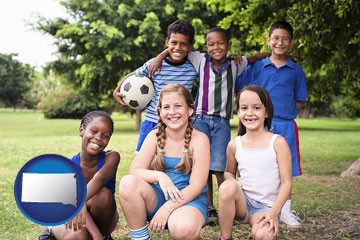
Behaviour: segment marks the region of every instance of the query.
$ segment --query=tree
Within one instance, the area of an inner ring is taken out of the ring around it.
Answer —
[[[328,0],[322,1],[315,0],[309,1],[287,1],[283,0],[275,1],[266,0],[260,1],[250,1],[224,0],[210,0],[209,4],[228,15],[220,21],[219,25],[225,28],[236,27],[245,40],[246,47],[241,48],[247,52],[266,50],[265,38],[268,34],[268,28],[274,20],[285,19],[291,23],[294,27],[297,43],[291,54],[299,57],[302,66],[307,76],[310,103],[314,114],[323,113],[329,108],[329,103],[337,99],[345,98],[344,108],[351,109],[350,116],[360,116],[360,102],[359,98],[360,92],[360,74],[358,70],[358,61],[360,53],[360,22],[358,17],[360,13],[360,1],[345,0],[332,1]]]
[[[13,59],[14,54],[0,54],[0,101],[7,107],[13,107],[14,112],[18,106],[23,103],[24,96],[30,88],[31,83],[31,79],[35,71],[27,64],[23,64],[18,61]]]
[[[208,29],[217,25],[230,30],[233,44],[232,52],[248,55],[266,49],[265,39],[268,34],[268,29],[272,22],[279,19],[286,19],[294,26],[297,43],[291,54],[299,58],[307,77],[310,105],[314,115],[331,111],[331,102],[343,103],[336,105],[347,109],[350,116],[360,116],[359,98],[360,92],[359,74],[357,63],[359,57],[360,25],[358,17],[360,13],[359,1],[349,0],[323,1],[313,0],[309,1],[281,0],[244,1],[232,0],[188,0],[178,1],[166,0],[162,1],[154,0],[65,0],[60,3],[67,9],[70,17],[66,19],[61,18],[51,19],[40,18],[36,25],[39,30],[55,37],[60,56],[58,60],[52,63],[47,67],[65,76],[76,89],[83,88],[99,102],[104,99],[111,99],[111,92],[121,78],[163,50],[167,26],[176,19],[190,19],[196,30],[195,48],[205,50],[205,34]]]
[[[102,1],[94,0],[69,0],[60,2],[68,11],[71,17],[67,19],[60,18],[52,19],[40,18],[37,24],[37,29],[55,37],[60,55],[60,59],[47,66],[58,72],[66,75],[76,88],[85,87],[94,94],[103,94],[110,96],[110,90],[114,88],[117,82],[129,72],[134,70],[147,60],[155,56],[164,49],[167,26],[178,18],[190,18],[198,33],[196,37],[197,43],[203,45],[205,31],[223,16],[215,14],[215,11],[211,11],[206,8],[206,0],[166,1],[161,4],[156,0],[131,1],[113,0]],[[198,16],[202,16],[201,20]]]
[[[66,77],[75,89],[82,89],[88,92],[98,104],[104,99],[112,99],[112,91],[120,79],[140,66],[149,59],[155,56],[164,49],[167,26],[178,18],[187,18],[193,15],[192,22],[198,33],[195,40],[203,46],[205,31],[215,22],[223,17],[206,8],[206,0],[166,1],[161,4],[156,0],[131,1],[113,0],[100,1],[96,0],[69,0],[60,2],[67,10],[70,15],[68,19],[59,18],[53,19],[40,18],[36,25],[37,29],[55,37],[60,56],[58,60],[51,63],[47,68]],[[205,25],[208,21],[211,25]],[[202,16],[201,20],[198,16]]]

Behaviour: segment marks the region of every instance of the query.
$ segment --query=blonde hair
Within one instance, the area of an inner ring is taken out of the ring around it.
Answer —
[[[165,93],[177,93],[183,97],[188,108],[194,108],[194,102],[193,98],[191,94],[183,85],[179,84],[170,84],[161,89],[160,97],[157,110],[159,118],[158,121],[157,144],[159,150],[156,156],[154,164],[154,170],[164,171],[164,149],[166,141],[166,130],[167,126],[163,121],[160,116],[160,110],[162,106],[162,99]],[[190,172],[191,168],[191,163],[189,150],[192,134],[193,129],[191,115],[188,119],[188,124],[185,132],[184,139],[184,147],[182,159],[176,167],[176,169],[185,173],[186,174]]]

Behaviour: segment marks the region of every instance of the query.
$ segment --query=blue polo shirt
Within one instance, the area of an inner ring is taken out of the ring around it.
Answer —
[[[248,66],[242,74],[236,79],[236,88],[240,89],[246,85],[251,84],[264,87],[269,93],[271,99],[274,106],[274,118],[288,120],[292,120],[296,118],[298,113],[296,103],[297,101],[302,102],[306,102],[308,96],[305,75],[300,65],[289,59],[286,64],[278,68],[271,62],[269,56]]]

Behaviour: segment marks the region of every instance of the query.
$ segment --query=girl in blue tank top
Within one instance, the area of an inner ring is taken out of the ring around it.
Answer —
[[[119,153],[115,151],[104,151],[109,142],[113,132],[114,124],[109,114],[102,111],[92,111],[85,115],[81,122],[79,131],[82,142],[81,152],[73,156],[72,160],[76,165],[80,167],[87,183],[87,192],[85,204],[77,216],[66,224],[46,229],[38,239],[111,239],[110,233],[115,229],[118,219],[117,209],[114,196],[115,188],[115,180],[120,157]]]
[[[207,136],[192,127],[191,117],[193,113],[193,99],[190,93],[182,84],[170,84],[162,89],[157,109],[159,117],[158,129],[151,131],[145,140],[143,145],[133,161],[129,171],[129,175],[123,177],[120,183],[119,195],[121,206],[130,229],[131,239],[150,239],[148,228],[148,221],[150,230],[154,232],[162,232],[167,226],[171,239],[199,239],[201,229],[207,221],[207,201],[206,196],[207,188],[206,184],[210,161],[210,145]]]

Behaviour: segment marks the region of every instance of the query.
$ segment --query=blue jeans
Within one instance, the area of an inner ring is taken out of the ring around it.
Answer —
[[[203,132],[208,136],[210,143],[210,151],[211,155],[210,168],[211,171],[224,172],[225,170],[227,158],[226,157],[226,149],[231,137],[230,124],[229,119],[226,119],[219,116],[209,115],[195,115],[193,121],[193,127],[199,131]]]

